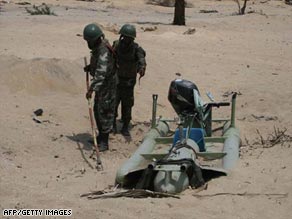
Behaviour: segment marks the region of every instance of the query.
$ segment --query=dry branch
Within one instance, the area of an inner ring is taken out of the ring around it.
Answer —
[[[292,137],[286,134],[287,128],[285,128],[282,130],[281,130],[278,128],[274,127],[274,131],[271,135],[270,133],[266,139],[265,140],[257,128],[257,130],[256,130],[260,138],[261,144],[263,147],[264,148],[270,148],[278,144],[282,144],[286,142],[292,142]]]
[[[166,198],[168,197],[180,199],[180,197],[172,194],[158,192],[154,192],[149,190],[137,189],[131,189],[133,190],[128,190],[110,191],[106,191],[104,190],[87,193],[80,196],[82,197],[86,197],[89,199],[97,199],[116,198],[122,197],[137,198],[145,198],[149,197],[156,198]]]
[[[256,131],[260,138],[262,146],[263,145],[265,144],[265,142],[261,134],[260,133],[260,132],[257,128]]]
[[[263,148],[264,149],[273,147],[277,145],[286,146],[289,148],[291,147],[292,137],[291,135],[286,134],[287,130],[287,128],[280,129],[275,127],[272,134],[269,134],[265,137],[263,137],[263,136],[257,128],[256,132],[258,135],[258,137],[253,141],[251,141],[245,137],[245,144],[241,145],[241,148],[240,153],[242,154],[246,153],[251,149],[259,148]],[[258,158],[260,156],[259,154]]]
[[[193,194],[194,197],[202,198],[218,196],[245,196],[249,197],[262,196],[272,197],[281,198],[286,198],[288,197],[288,193],[249,193],[245,192],[241,193],[228,193],[226,192],[224,193],[207,194],[205,195]]]

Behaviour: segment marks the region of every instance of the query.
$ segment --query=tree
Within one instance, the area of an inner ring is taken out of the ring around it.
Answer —
[[[247,0],[244,0],[244,3],[242,9],[240,5],[240,0],[234,0],[237,4],[238,5],[239,13],[237,14],[242,15],[246,14],[245,13],[246,6],[247,4]]]
[[[176,25],[185,25],[185,0],[175,0],[175,4],[174,19],[173,24]]]

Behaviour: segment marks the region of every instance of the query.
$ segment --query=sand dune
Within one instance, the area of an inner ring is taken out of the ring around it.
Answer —
[[[56,59],[34,58],[36,59],[27,60],[11,56],[0,56],[0,63],[2,70],[0,75],[1,83],[9,88],[12,92],[25,91],[30,94],[37,95],[43,94],[50,91],[59,92],[67,92],[73,94],[81,93],[79,92],[81,91],[80,84],[76,81],[81,78],[80,66],[73,62],[68,61],[66,60]]]

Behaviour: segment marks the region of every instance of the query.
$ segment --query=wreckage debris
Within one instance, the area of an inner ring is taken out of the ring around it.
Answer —
[[[196,31],[196,29],[194,28],[190,28],[182,34],[186,35],[190,35],[195,33]]]
[[[278,120],[278,117],[276,116],[266,116],[262,115],[258,116],[253,114],[250,115],[257,120],[265,119],[263,120],[268,121],[273,121]]]
[[[154,27],[141,27],[141,29],[145,32],[150,31],[154,31],[158,29],[157,26],[152,26]]]
[[[218,11],[216,10],[200,10],[200,13],[218,13]]]
[[[41,121],[35,118],[33,118],[33,122],[34,120],[35,122],[41,124],[39,123],[43,123]]]
[[[116,175],[116,183],[126,188],[141,189],[170,194],[176,194],[181,192],[190,187],[197,189],[204,186],[210,179],[225,175],[231,169],[235,166],[239,156],[240,134],[235,125],[235,106],[237,93],[233,93],[231,101],[227,102],[212,102],[204,104],[201,99],[198,87],[190,81],[182,79],[175,79],[170,85],[168,95],[168,99],[179,117],[179,120],[162,119],[162,116],[157,120],[156,114],[158,94],[153,94],[152,121],[150,130],[146,134],[136,152],[121,166]],[[212,107],[231,106],[231,114],[230,119],[212,119]],[[222,136],[212,136],[212,122],[218,122],[223,123],[223,132]],[[217,144],[223,149],[219,152],[205,149],[211,143]],[[217,160],[223,165],[216,167],[202,164],[203,161],[213,161]],[[174,132],[170,131],[168,123],[175,122],[178,126]],[[158,153],[153,151],[163,144],[164,150]]]
[[[36,116],[42,116],[43,112],[43,109],[40,108],[40,109],[35,110],[34,113]]]

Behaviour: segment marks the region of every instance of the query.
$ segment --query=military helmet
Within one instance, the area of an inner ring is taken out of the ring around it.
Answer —
[[[126,24],[122,26],[119,32],[119,34],[133,38],[137,37],[136,36],[136,30],[135,26],[128,24]]]
[[[97,24],[93,23],[86,25],[83,31],[83,36],[84,40],[89,41],[95,40],[104,35],[101,29]]]

